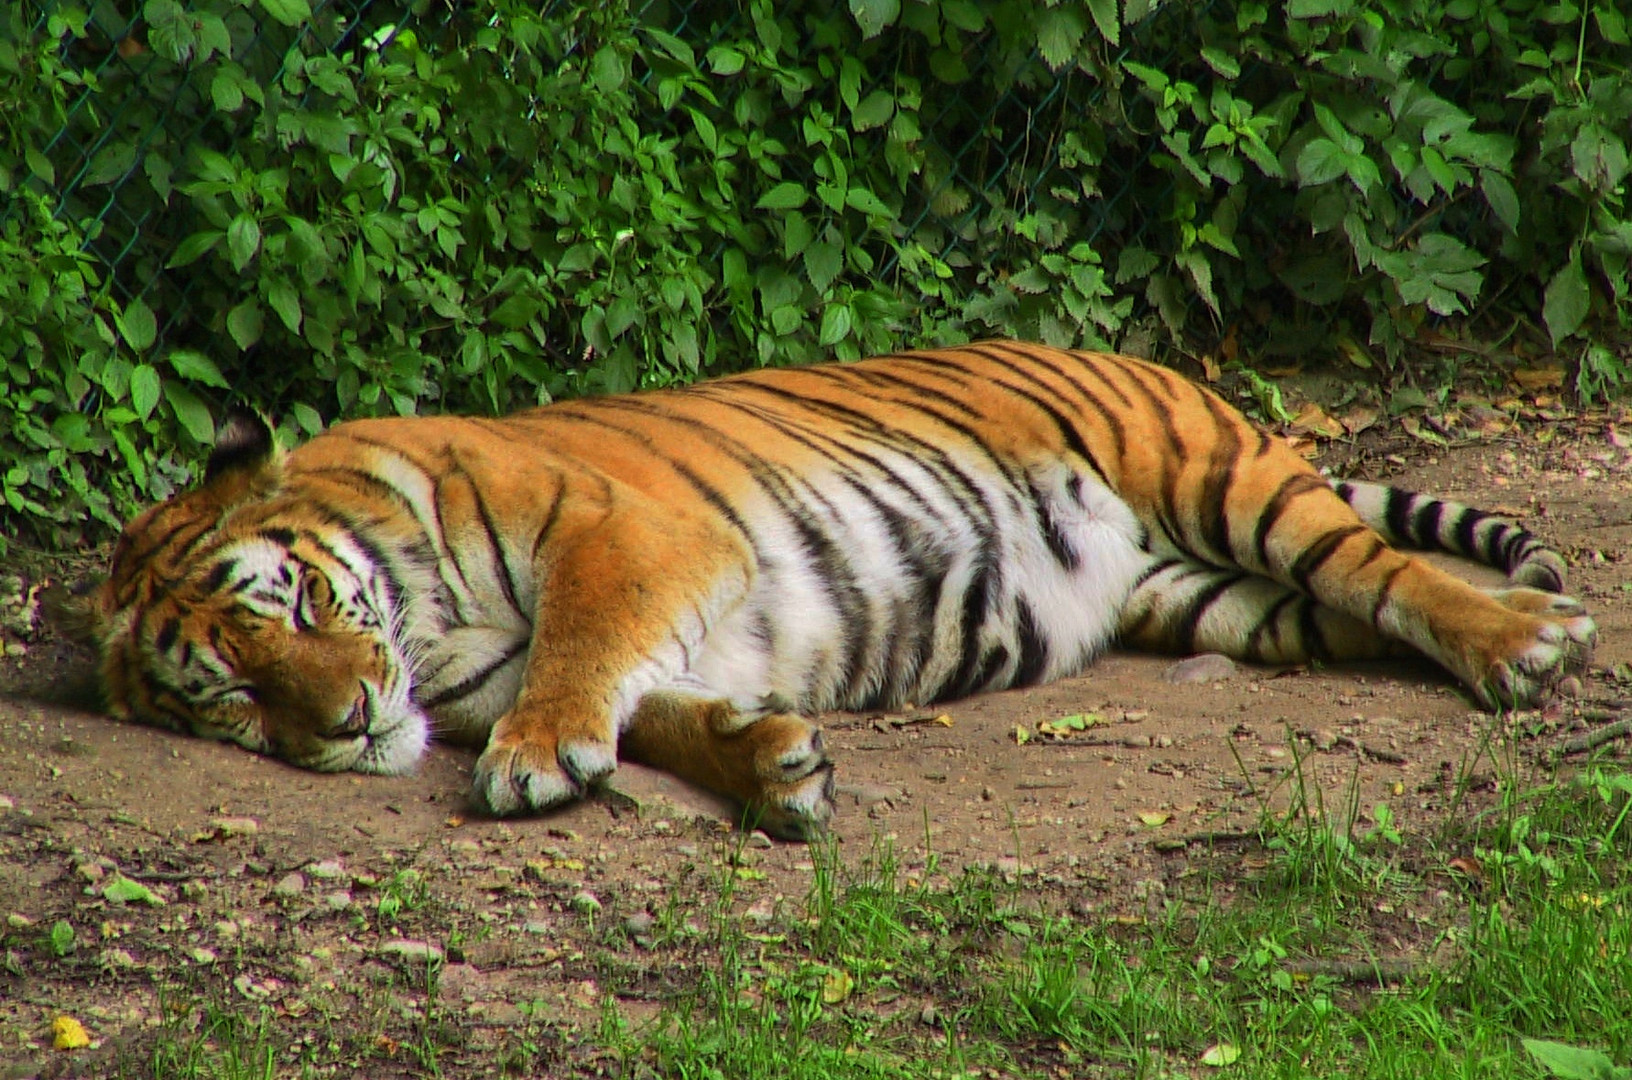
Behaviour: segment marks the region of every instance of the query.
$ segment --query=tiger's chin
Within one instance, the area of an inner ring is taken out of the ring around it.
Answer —
[[[423,757],[430,741],[431,728],[429,718],[416,710],[395,726],[368,734],[364,749],[350,769],[356,772],[379,775],[403,775],[413,771]]]

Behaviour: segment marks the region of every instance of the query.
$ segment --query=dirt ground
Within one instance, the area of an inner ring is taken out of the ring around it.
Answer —
[[[608,991],[636,1018],[683,978],[641,949],[654,927],[701,933],[723,872],[734,880],[734,910],[750,922],[797,914],[812,880],[810,849],[731,834],[717,805],[646,769],[622,769],[612,796],[536,819],[495,822],[470,815],[464,796],[475,755],[437,747],[415,777],[311,775],[230,747],[122,725],[52,700],[84,680],[84,662],[46,636],[0,666],[0,797],[0,1077],[139,1075],[158,1033],[208,1023],[200,999],[263,1007],[292,1046],[305,1042],[317,1057],[355,1063],[340,1075],[422,1075],[400,1044],[431,1009],[403,972],[431,949],[442,953],[441,1006],[459,1017],[463,1049],[439,1063],[444,1075],[485,1075],[522,1059],[539,1073],[594,1072],[593,1050],[563,1033],[591,1027]],[[1589,604],[1601,629],[1596,660],[1572,698],[1504,722],[1474,711],[1462,694],[1428,665],[1392,664],[1323,671],[1174,668],[1172,659],[1112,653],[1081,678],[901,716],[830,715],[824,720],[844,793],[835,831],[846,862],[890,841],[904,873],[950,880],[972,864],[1024,879],[1086,915],[1146,904],[1183,873],[1198,850],[1251,831],[1265,806],[1284,809],[1294,772],[1337,822],[1387,804],[1399,828],[1435,828],[1456,800],[1544,760],[1566,739],[1620,715],[1632,653],[1632,440],[1602,417],[1499,431],[1441,448],[1400,432],[1325,452],[1334,469],[1517,513],[1572,559],[1571,591]],[[52,1021],[77,1018],[93,1045],[70,1053],[52,1050]],[[1051,737],[1038,724],[1082,714],[1087,729]]]

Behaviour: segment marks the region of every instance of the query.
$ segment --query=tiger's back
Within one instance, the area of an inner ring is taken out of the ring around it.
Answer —
[[[1223,651],[1252,660],[1374,656],[1406,644],[1444,664],[1488,704],[1531,701],[1590,647],[1594,627],[1574,602],[1522,587],[1489,596],[1388,545],[1374,527],[1491,557],[1525,573],[1563,565],[1519,527],[1460,507],[1442,530],[1440,504],[1361,487],[1339,494],[1281,442],[1264,436],[1214,394],[1165,369],[1123,357],[994,342],[825,367],[754,372],[678,390],[563,403],[497,420],[449,418],[344,423],[294,451],[285,463],[232,442],[194,498],[220,522],[201,527],[181,503],[170,535],[141,524],[113,571],[106,667],[170,685],[210,681],[197,660],[245,603],[288,633],[369,634],[400,678],[365,671],[325,722],[350,741],[345,754],[310,739],[308,765],[351,768],[346,755],[417,727],[488,742],[478,766],[476,801],[501,814],[570,799],[614,766],[616,745],[750,804],[784,832],[805,833],[831,813],[827,762],[817,732],[793,713],[935,700],[1071,674],[1118,635],[1144,648]],[[185,593],[194,612],[215,596],[209,627],[182,634],[167,606]],[[148,568],[199,565],[191,583],[130,587]],[[110,678],[118,709],[144,716],[140,680]],[[328,582],[303,618],[304,589],[315,574]],[[232,731],[254,730],[252,701],[232,717]],[[404,754],[374,748],[372,761],[396,763]],[[211,726],[202,704],[190,726]]]

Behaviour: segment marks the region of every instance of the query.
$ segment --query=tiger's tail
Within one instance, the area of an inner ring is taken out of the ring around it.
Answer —
[[[1529,586],[1554,594],[1564,592],[1567,570],[1564,558],[1512,518],[1448,500],[1382,484],[1358,481],[1333,482],[1336,493],[1370,526],[1394,546],[1459,555],[1503,571],[1514,584]]]

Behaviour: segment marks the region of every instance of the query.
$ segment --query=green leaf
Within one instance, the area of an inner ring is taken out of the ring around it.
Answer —
[[[1296,168],[1301,185],[1306,187],[1325,183],[1345,175],[1348,167],[1349,156],[1334,142],[1322,137],[1313,139],[1304,146],[1297,159]]]
[[[985,28],[987,17],[981,5],[971,0],[943,0],[940,6],[942,14],[948,23],[962,30],[972,33],[978,32]]]
[[[1564,339],[1578,330],[1588,313],[1590,306],[1590,289],[1583,269],[1579,246],[1572,250],[1570,260],[1554,276],[1545,291],[1543,317],[1555,348]]]
[[[247,350],[261,338],[264,327],[263,313],[258,299],[250,297],[241,302],[229,311],[226,321],[229,334],[240,350]]]
[[[1117,0],[1086,0],[1096,27],[1104,41],[1114,47],[1120,44],[1120,22],[1118,18]]]
[[[309,436],[318,434],[323,428],[323,422],[320,414],[312,406],[302,403],[295,403],[290,407],[298,426]]]
[[[148,475],[145,459],[138,451],[130,435],[129,425],[110,425],[108,430],[124,462],[125,466],[131,473],[138,491],[147,491]]]
[[[299,333],[302,317],[301,305],[298,294],[293,285],[286,280],[275,280],[268,288],[267,301],[291,333]]]
[[[777,210],[789,210],[801,208],[808,199],[808,194],[803,186],[797,183],[789,181],[778,184],[763,195],[756,204],[756,209]]]
[[[1058,71],[1075,56],[1079,44],[1086,31],[1086,26],[1080,11],[1075,7],[1064,5],[1045,9],[1037,15],[1037,44],[1039,53],[1052,70]],[[1114,0],[1112,1],[1114,26]]]
[[[48,158],[31,145],[25,151],[25,162],[31,173],[48,185],[55,185],[55,172],[54,167]]]
[[[882,90],[874,90],[867,94],[851,112],[854,130],[863,131],[882,126],[889,121],[895,110],[896,103],[894,98],[889,92]]]
[[[166,902],[145,885],[121,875],[116,875],[102,889],[101,894],[103,899],[113,903],[143,903],[153,906],[161,906]]]
[[[261,7],[276,20],[286,26],[295,26],[310,19],[311,9],[307,0],[259,0]]]
[[[825,347],[831,347],[845,338],[851,331],[853,316],[849,306],[841,303],[829,304],[824,313],[819,334],[819,344]]]
[[[1608,193],[1617,189],[1627,174],[1629,166],[1628,154],[1623,141],[1599,124],[1587,124],[1582,127],[1571,144],[1572,165],[1576,176],[1597,192]]]
[[[144,352],[154,344],[157,336],[157,326],[155,316],[142,299],[138,297],[133,299],[125,306],[123,311],[115,315],[115,323],[123,339],[136,353]]]
[[[621,89],[627,77],[627,67],[622,57],[614,46],[608,45],[598,49],[591,61],[591,80],[596,88],[604,94],[611,94]]]
[[[161,379],[156,369],[147,364],[139,364],[132,370],[130,382],[130,394],[132,407],[143,420],[147,419],[152,413],[159,400],[161,389]]]
[[[1481,189],[1489,206],[1510,233],[1516,234],[1520,222],[1521,208],[1519,200],[1512,184],[1507,177],[1497,172],[1486,170],[1481,173]]]
[[[216,247],[226,234],[220,230],[205,230],[191,235],[178,244],[166,265],[167,268],[177,268],[189,265]]]
[[[803,263],[811,285],[818,295],[825,294],[842,269],[843,248],[840,242],[825,240],[809,244],[804,250]]]
[[[1632,1070],[1615,1067],[1612,1060],[1601,1051],[1573,1046],[1551,1041],[1523,1038],[1521,1042],[1526,1051],[1560,1080],[1625,1080]]]
[[[126,175],[136,162],[136,148],[133,142],[114,142],[106,145],[92,157],[81,182],[86,185],[98,185],[110,183]]]
[[[1353,0],[1288,0],[1286,11],[1288,17],[1298,19],[1312,19],[1346,14],[1353,8]]]
[[[712,73],[721,76],[729,76],[737,74],[745,67],[746,61],[744,54],[737,50],[726,46],[715,46],[705,54]]]
[[[229,255],[234,269],[240,273],[254,259],[260,247],[261,239],[261,230],[253,215],[246,212],[238,214],[229,226],[227,232]]]
[[[887,205],[872,191],[862,187],[853,187],[848,189],[845,195],[845,204],[851,208],[867,214],[888,216],[890,211]]]
[[[217,388],[230,389],[230,385],[212,359],[203,353],[189,349],[178,349],[171,352],[169,359],[172,368],[183,378]]]
[[[900,0],[849,0],[850,10],[865,38],[875,37],[887,27],[894,24],[899,17],[901,8]]]
[[[213,445],[215,438],[214,423],[209,408],[194,394],[178,381],[165,383],[164,395],[176,420],[195,442],[203,446]]]

